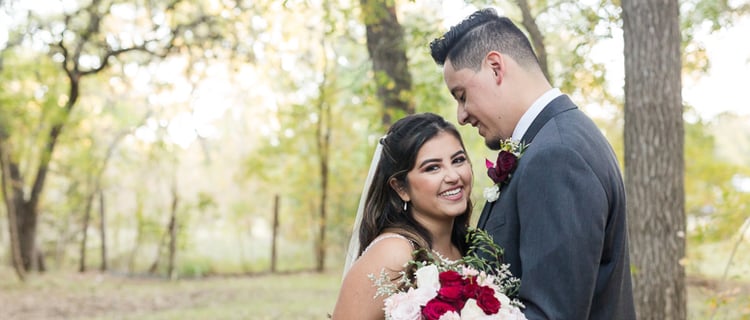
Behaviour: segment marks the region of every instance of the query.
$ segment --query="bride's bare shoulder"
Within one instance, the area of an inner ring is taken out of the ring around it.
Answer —
[[[411,260],[414,249],[412,242],[405,237],[396,233],[383,233],[370,243],[360,258],[361,262],[374,267],[384,268],[394,270],[398,270],[403,269],[404,264]]]

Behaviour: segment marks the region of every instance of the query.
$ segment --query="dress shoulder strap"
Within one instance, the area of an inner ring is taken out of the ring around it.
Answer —
[[[375,238],[367,247],[363,252],[363,254],[367,252],[370,248],[378,242],[385,239],[394,238],[399,238],[408,241],[412,247],[412,249],[415,249],[415,244],[403,235],[395,233],[384,233]]]

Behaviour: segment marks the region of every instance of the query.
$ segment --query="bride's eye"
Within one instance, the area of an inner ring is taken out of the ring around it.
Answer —
[[[463,163],[467,161],[467,158],[462,156],[452,159],[454,164],[458,164]]]
[[[425,168],[426,173],[427,172],[431,172],[439,170],[439,166],[437,165],[431,165]]]

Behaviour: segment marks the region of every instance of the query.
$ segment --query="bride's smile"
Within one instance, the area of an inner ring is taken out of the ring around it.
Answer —
[[[454,188],[440,193],[440,196],[452,200],[460,200],[463,196],[463,187],[457,187],[459,188]]]

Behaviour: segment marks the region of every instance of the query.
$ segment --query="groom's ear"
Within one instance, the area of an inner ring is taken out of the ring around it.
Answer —
[[[410,198],[403,183],[399,181],[395,178],[391,178],[389,181],[389,184],[392,189],[397,192],[397,193],[402,200],[402,201],[406,202],[410,201]]]
[[[498,84],[502,83],[502,81],[505,75],[506,68],[504,58],[502,54],[496,51],[491,51],[486,55],[485,59],[487,67],[491,69],[493,73],[495,82]]]

